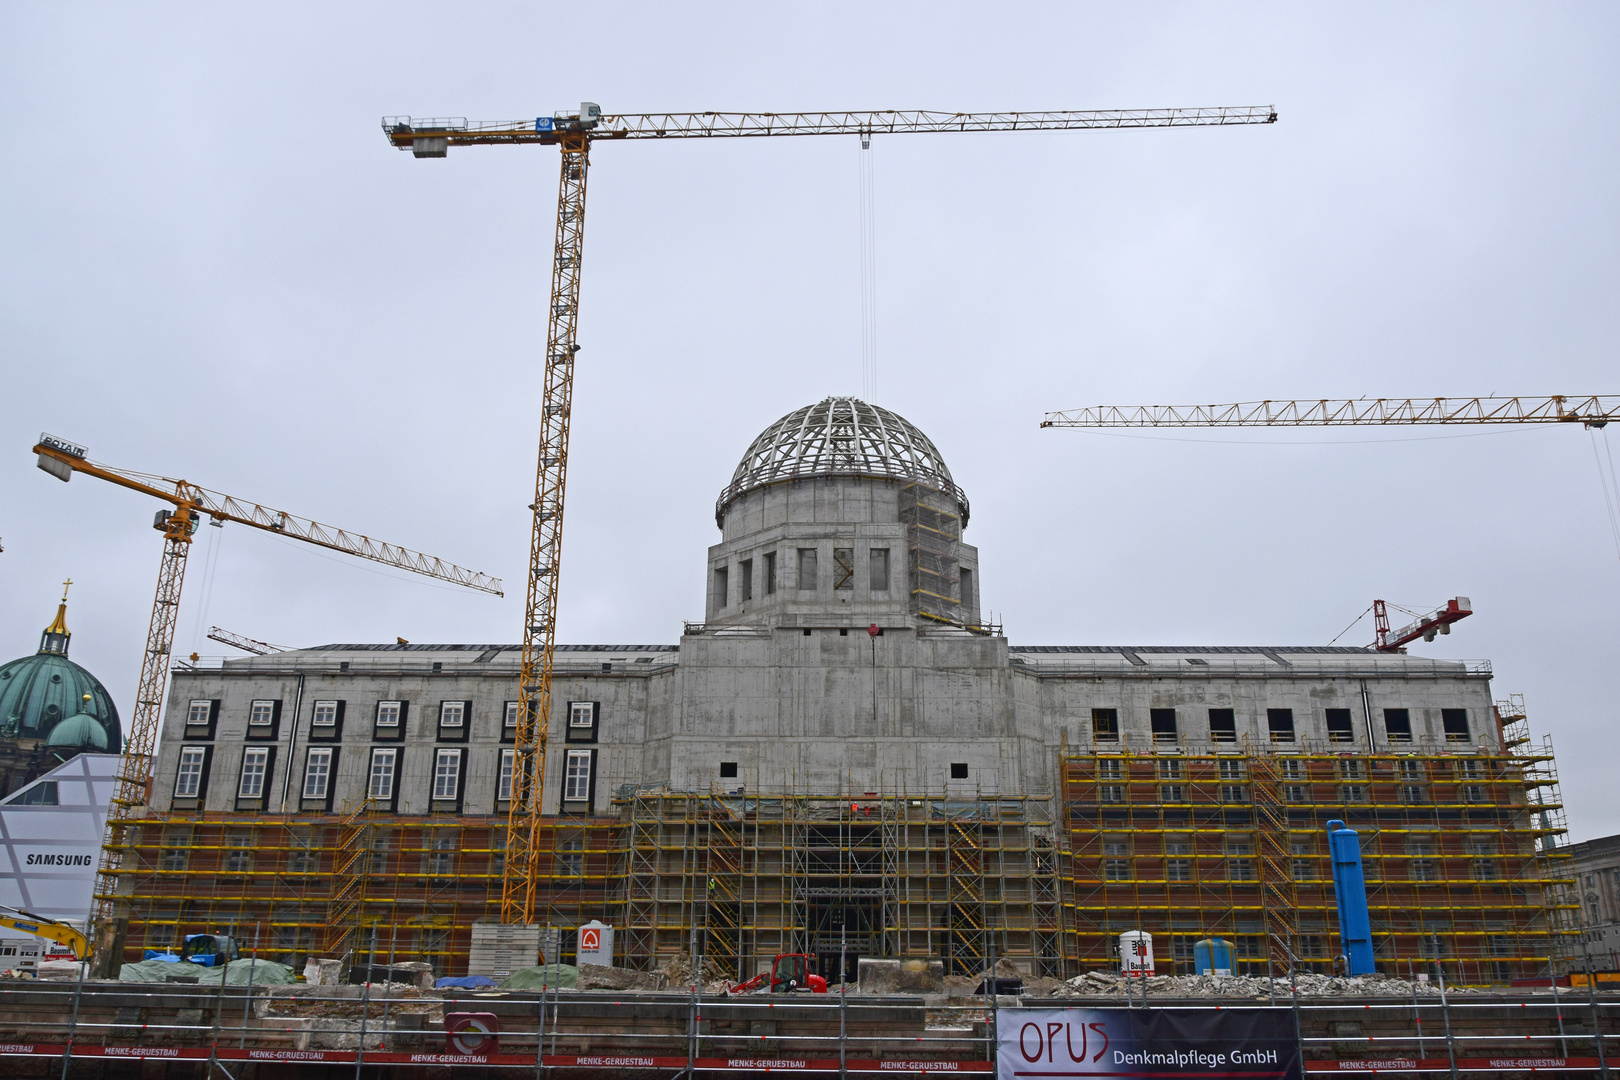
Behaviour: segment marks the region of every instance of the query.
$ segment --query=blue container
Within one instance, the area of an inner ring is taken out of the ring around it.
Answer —
[[[1200,975],[1231,975],[1233,971],[1233,960],[1231,944],[1223,939],[1217,937],[1202,939],[1195,943],[1194,958],[1196,973]]]

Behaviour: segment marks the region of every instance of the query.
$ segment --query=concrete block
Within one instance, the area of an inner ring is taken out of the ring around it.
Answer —
[[[304,974],[307,985],[336,986],[340,981],[342,966],[342,960],[325,958],[312,959],[306,963]]]

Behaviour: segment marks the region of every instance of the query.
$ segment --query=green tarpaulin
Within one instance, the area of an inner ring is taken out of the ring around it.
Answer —
[[[515,990],[539,990],[544,986],[550,988],[573,989],[577,983],[577,968],[571,965],[552,964],[529,967],[515,971],[499,984],[502,989]]]

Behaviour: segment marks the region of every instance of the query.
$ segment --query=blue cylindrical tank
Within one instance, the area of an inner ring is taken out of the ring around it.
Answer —
[[[1196,974],[1203,975],[1231,976],[1233,968],[1233,961],[1231,944],[1222,938],[1215,937],[1198,940],[1195,945],[1194,956]]]

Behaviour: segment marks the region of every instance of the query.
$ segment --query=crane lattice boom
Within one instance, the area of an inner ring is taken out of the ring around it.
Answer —
[[[1408,399],[1308,400],[1277,400],[1217,405],[1169,406],[1097,406],[1046,414],[1040,426],[1064,428],[1315,426],[1543,423],[1581,423],[1589,427],[1601,427],[1611,420],[1620,419],[1620,396],[1551,396]]]
[[[569,132],[587,130],[590,140],[609,139],[864,134],[879,133],[978,132],[1118,128],[1225,126],[1276,123],[1277,114],[1273,106],[966,113],[913,110],[775,113],[759,112],[718,112],[600,115],[564,115],[517,121],[479,122],[457,117],[443,118],[384,117],[382,125],[391,142],[400,149],[417,149],[417,140],[443,139],[451,146],[514,144],[554,145],[564,141]]]

